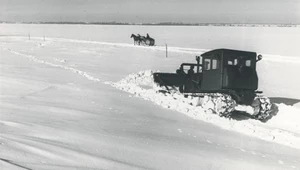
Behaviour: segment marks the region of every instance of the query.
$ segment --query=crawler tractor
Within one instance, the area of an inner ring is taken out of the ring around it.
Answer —
[[[155,83],[160,87],[160,92],[174,93],[174,91],[182,93],[185,97],[198,98],[200,105],[205,103],[203,101],[209,101],[214,104],[211,110],[215,113],[221,116],[230,117],[233,112],[242,112],[254,118],[264,122],[272,117],[272,105],[269,99],[261,95],[263,91],[257,91],[258,87],[258,78],[256,70],[256,63],[263,58],[254,52],[243,51],[227,49],[217,49],[203,53],[201,56],[196,56],[197,63],[182,63],[175,73],[164,73],[158,72],[153,74]]]

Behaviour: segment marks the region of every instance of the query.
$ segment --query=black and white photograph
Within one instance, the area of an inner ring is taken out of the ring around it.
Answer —
[[[124,0],[0,0],[0,170],[7,170],[260,170],[300,170],[300,1],[295,0]]]

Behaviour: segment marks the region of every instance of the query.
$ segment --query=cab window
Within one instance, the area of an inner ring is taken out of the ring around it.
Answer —
[[[250,67],[251,67],[251,60],[246,60],[245,62],[245,66]]]
[[[218,60],[216,59],[212,59],[212,69],[218,69]]]
[[[205,60],[204,58],[204,69],[206,70],[210,70],[211,68],[211,59],[210,58],[206,58]]]
[[[237,65],[238,63],[238,59],[236,59],[230,58],[232,59],[228,59],[228,65]]]

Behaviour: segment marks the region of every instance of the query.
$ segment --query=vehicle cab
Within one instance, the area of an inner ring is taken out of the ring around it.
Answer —
[[[202,73],[201,90],[207,91],[214,90],[226,89],[243,90],[256,90],[258,86],[258,79],[256,71],[256,57],[257,57],[255,52],[242,51],[227,49],[217,49],[201,54],[202,60],[203,69]]]

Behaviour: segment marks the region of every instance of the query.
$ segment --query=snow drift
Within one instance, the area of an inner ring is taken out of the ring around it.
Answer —
[[[153,102],[156,104],[168,109],[176,110],[194,119],[196,119],[211,123],[225,129],[235,131],[265,140],[274,142],[300,149],[300,114],[300,109],[280,103],[281,104],[275,104],[278,108],[277,116],[274,117],[266,123],[263,123],[257,120],[246,119],[242,120],[231,118],[230,119],[217,116],[212,113],[208,106],[204,107],[199,106],[195,106],[195,99],[190,97],[186,98],[182,95],[176,93],[172,94],[164,93],[166,94],[160,93],[153,89],[154,85],[152,76],[153,72],[152,70],[146,70],[135,74],[131,74],[120,81],[111,85],[117,88],[128,92],[142,98]]]

